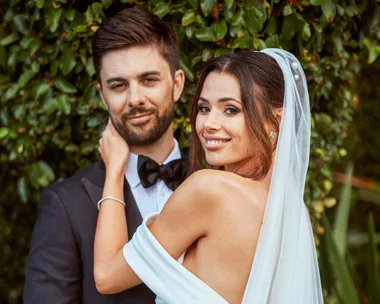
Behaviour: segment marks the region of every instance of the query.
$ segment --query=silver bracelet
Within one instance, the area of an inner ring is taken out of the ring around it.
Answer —
[[[126,207],[126,206],[125,202],[121,200],[111,196],[107,196],[99,200],[97,204],[98,210],[100,209],[100,204],[104,201],[110,199],[108,200],[113,200],[120,203],[125,207]]]

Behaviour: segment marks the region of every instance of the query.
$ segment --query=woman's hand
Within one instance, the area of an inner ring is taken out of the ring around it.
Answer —
[[[124,173],[126,164],[129,156],[129,146],[114,127],[114,126],[110,119],[109,120],[107,126],[101,137],[99,141],[99,146],[98,150],[103,160],[107,170],[107,173],[114,172],[112,173],[122,174]]]

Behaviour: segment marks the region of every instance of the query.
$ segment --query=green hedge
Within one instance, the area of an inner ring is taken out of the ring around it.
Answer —
[[[64,178],[95,160],[99,134],[106,121],[107,114],[96,91],[95,73],[91,51],[91,40],[94,33],[106,18],[123,8],[135,5],[149,9],[160,17],[172,23],[178,34],[181,46],[181,67],[185,72],[187,81],[185,91],[176,109],[176,135],[183,147],[189,145],[188,136],[190,130],[187,110],[201,66],[213,57],[230,52],[237,48],[252,48],[260,50],[267,47],[281,47],[294,53],[300,60],[306,72],[309,85],[313,115],[311,161],[305,198],[317,227],[324,208],[334,205],[335,200],[328,195],[332,187],[331,163],[347,154],[341,143],[353,115],[352,107],[359,97],[356,93],[357,80],[363,66],[373,62],[380,52],[379,39],[379,7],[375,0],[351,1],[322,0],[300,1],[266,1],[202,0],[164,1],[104,0],[100,2],[64,0],[47,1],[43,0],[2,0],[0,6],[3,16],[0,27],[0,144],[1,183],[0,204],[0,268],[4,274],[0,275],[0,301],[15,303],[20,301],[23,284],[23,269],[29,245],[30,235],[36,215],[39,192],[54,181]]]

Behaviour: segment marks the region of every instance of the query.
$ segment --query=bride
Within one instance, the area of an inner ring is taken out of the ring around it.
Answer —
[[[99,205],[99,215],[95,238],[94,271],[96,285],[100,293],[117,293],[144,282],[157,296],[156,303],[263,303],[308,304],[323,303],[318,266],[310,221],[303,200],[305,180],[309,157],[310,131],[310,117],[309,100],[305,76],[298,60],[290,53],[277,49],[267,49],[260,52],[245,51],[216,58],[204,68],[193,102],[191,115],[192,133],[190,164],[192,173],[172,195],[161,212],[147,217],[129,241],[123,199],[123,175],[129,152],[128,146],[110,122],[101,139],[99,150],[106,166],[106,180],[102,199]],[[211,168],[223,167],[224,171]]]

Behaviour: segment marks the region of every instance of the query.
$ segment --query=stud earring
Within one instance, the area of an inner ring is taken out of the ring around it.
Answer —
[[[272,131],[270,131],[269,135],[271,139],[274,139],[276,135],[276,133]]]

